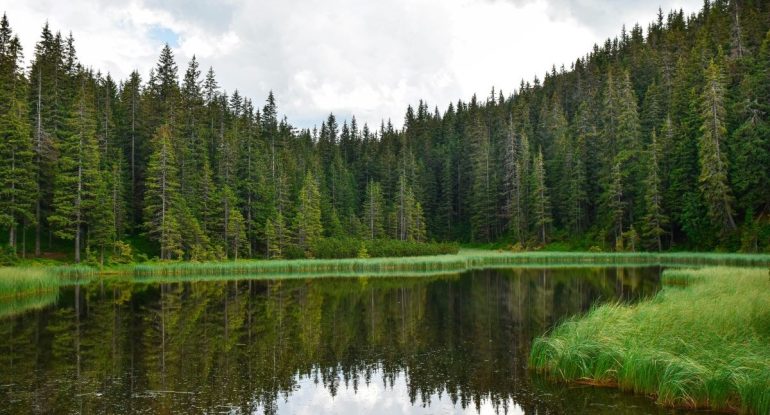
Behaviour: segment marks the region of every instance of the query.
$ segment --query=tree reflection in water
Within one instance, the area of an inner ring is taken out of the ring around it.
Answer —
[[[563,318],[585,311],[597,301],[617,300],[634,301],[658,290],[658,268],[564,268],[477,271],[461,275],[399,278],[379,277],[157,283],[97,282],[61,291],[54,305],[34,307],[0,319],[0,398],[3,402],[0,413],[290,413],[453,413],[457,412],[538,413],[654,413],[660,411],[648,399],[606,390],[555,385],[534,376],[525,369],[531,340]]]

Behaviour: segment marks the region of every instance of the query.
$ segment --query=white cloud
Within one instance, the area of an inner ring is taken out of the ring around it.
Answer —
[[[0,9],[6,10],[14,30],[20,33],[27,57],[31,57],[42,26],[47,19],[53,30],[72,31],[82,63],[122,79],[137,68],[145,78],[154,65],[161,46],[171,36],[181,74],[194,53],[205,67],[214,66],[220,85],[229,92],[237,89],[260,105],[271,88],[276,93],[280,111],[301,128],[318,124],[330,111],[345,119],[353,115],[376,128],[383,117],[400,126],[406,106],[423,99],[443,110],[449,102],[469,98],[473,92],[485,97],[493,85],[509,94],[521,81],[544,73],[553,65],[567,65],[609,36],[617,35],[622,24],[641,23],[644,28],[656,15],[658,4],[632,1],[564,0],[393,0],[386,2],[367,2],[356,0],[215,1],[211,0],[0,0]],[[682,7],[688,12],[696,11],[702,0],[659,0],[663,10]]]

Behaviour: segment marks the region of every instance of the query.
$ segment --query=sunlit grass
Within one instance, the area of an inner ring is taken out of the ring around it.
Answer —
[[[563,266],[574,267],[596,265],[640,266],[645,265],[733,265],[750,266],[770,264],[770,255],[699,253],[596,253],[574,252],[535,252],[513,253],[501,251],[477,250],[461,250],[458,254],[412,257],[389,258],[346,259],[255,260],[210,262],[201,263],[189,262],[165,262],[140,264],[133,267],[123,268],[124,271],[132,270],[134,275],[143,276],[205,275],[310,274],[352,274],[408,272],[412,273],[435,272],[461,272],[473,269],[499,267],[544,267]]]
[[[18,296],[50,291],[54,291],[64,283],[76,281],[81,278],[85,278],[94,274],[94,269],[82,266],[62,266],[60,267],[0,267],[0,298]]]
[[[595,308],[586,315],[566,321],[545,337],[535,340],[530,358],[531,367],[561,380],[613,385],[635,392],[654,395],[661,404],[694,408],[706,407],[722,410],[736,410],[760,414],[770,413],[770,277],[767,269],[728,268],[717,267],[697,270],[666,270],[663,279],[665,283],[688,286],[667,286],[653,299],[632,306],[606,305]]]

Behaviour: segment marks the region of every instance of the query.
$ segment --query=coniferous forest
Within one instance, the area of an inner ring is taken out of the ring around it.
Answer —
[[[76,259],[115,255],[133,248],[162,259],[205,259],[312,256],[316,245],[341,240],[455,241],[465,243],[501,243],[531,248],[552,244],[570,249],[768,251],[770,245],[770,3],[757,0],[706,0],[698,14],[660,11],[648,26],[636,25],[592,49],[568,67],[554,68],[510,93],[497,90],[437,108],[422,101],[406,108],[401,129],[388,120],[375,127],[329,116],[317,129],[297,129],[279,112],[279,96],[256,100],[220,88],[213,68],[201,68],[195,58],[186,63],[177,62],[169,45],[162,49],[154,70],[119,80],[79,63],[74,39],[45,24],[33,51],[23,51],[11,25],[13,16],[3,16],[0,32],[0,224],[8,252],[29,257],[63,250]]]

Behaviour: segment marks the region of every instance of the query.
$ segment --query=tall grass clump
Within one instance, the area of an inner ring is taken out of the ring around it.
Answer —
[[[607,305],[596,307],[584,316],[565,321],[548,335],[534,341],[530,357],[530,367],[559,380],[615,385],[622,389],[656,396],[658,402],[665,405],[692,408],[704,408],[760,414],[770,414],[770,276],[767,269],[713,267],[696,270],[666,270],[663,279],[672,285],[668,285],[652,299],[633,305]]]
[[[58,267],[0,267],[0,298],[32,294],[57,290],[61,285],[74,283],[82,279],[85,279],[95,275],[95,269],[84,266],[60,266]]]
[[[466,270],[468,265],[466,259],[460,256],[440,256],[433,256],[394,258],[338,259],[261,260],[238,261],[228,262],[210,262],[200,263],[186,262],[143,264],[138,265],[133,268],[134,276],[174,276],[193,275],[197,276],[216,275],[250,275],[273,274],[293,275],[300,274],[317,274],[321,275],[338,274],[389,274],[407,272],[411,273],[434,272],[460,272]]]
[[[21,295],[27,293],[36,293],[55,290],[59,287],[59,282],[58,278],[45,268],[30,268],[2,267],[0,270],[0,297],[11,297]]]
[[[432,273],[461,272],[473,269],[523,267],[576,267],[612,265],[616,266],[695,265],[737,263],[743,266],[754,266],[765,262],[770,265],[770,256],[733,254],[684,254],[529,252],[515,253],[500,251],[462,249],[455,253],[457,247],[453,244],[425,244],[419,249],[430,249],[433,255],[417,256],[398,256],[410,250],[411,243],[398,242],[391,245],[380,245],[375,241],[363,246],[369,258],[250,260],[210,262],[166,262],[146,263],[100,271],[104,274],[132,274],[138,276],[206,276],[282,274],[288,275],[301,274],[317,274],[321,275],[342,274]],[[333,257],[340,251],[340,256],[360,255],[362,249],[361,240],[354,243],[344,240],[329,239],[315,248],[321,257]]]

